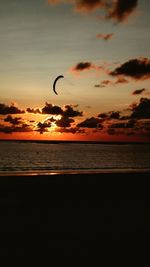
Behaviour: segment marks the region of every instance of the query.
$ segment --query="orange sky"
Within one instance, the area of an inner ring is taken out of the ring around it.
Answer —
[[[106,5],[106,1],[96,1],[90,2],[85,0],[77,1],[56,1],[57,4],[50,0],[24,1],[9,1],[1,3],[0,30],[1,37],[0,50],[1,61],[0,67],[0,139],[27,139],[74,140],[125,141],[150,141],[150,94],[149,87],[150,71],[149,46],[150,41],[149,30],[149,11],[150,1],[127,0],[122,6],[122,0],[110,1],[110,9]],[[53,82],[59,74],[65,77],[57,82],[57,96],[53,91]]]

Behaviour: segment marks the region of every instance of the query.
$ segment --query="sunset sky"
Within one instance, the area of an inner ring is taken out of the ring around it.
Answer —
[[[77,140],[122,141],[150,141],[150,92],[149,88],[150,74],[150,14],[150,1],[146,0],[38,0],[6,0],[1,2],[0,15],[0,34],[1,38],[0,49],[0,139],[22,139]],[[53,82],[58,75],[65,75],[57,83],[57,96],[53,91]]]

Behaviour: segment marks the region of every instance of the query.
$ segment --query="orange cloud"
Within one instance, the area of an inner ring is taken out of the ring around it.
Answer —
[[[104,6],[104,0],[48,0],[49,3],[52,4],[66,3],[70,3],[74,5],[75,6],[75,10],[79,12],[91,12],[97,9],[98,8],[100,8]]]
[[[75,73],[75,74],[85,71],[95,69],[95,70],[99,70],[101,68],[95,65],[90,62],[80,62],[78,63],[72,68],[71,67],[71,72]]]
[[[133,95],[137,95],[141,94],[147,90],[144,88],[140,89],[138,89],[133,91],[132,94]]]
[[[106,34],[100,34],[102,33],[96,35],[97,40],[98,39],[101,39],[107,41],[111,39],[112,39],[112,38],[114,35],[114,33]]]
[[[104,6],[104,1],[102,0],[91,0],[93,1],[87,0],[78,0],[80,1],[75,1],[75,9],[80,12],[91,12],[99,8],[105,7]]]
[[[82,13],[88,13],[93,12],[97,9],[104,9],[106,13],[105,19],[113,19],[119,21],[117,22],[121,22],[125,20],[133,13],[137,6],[138,2],[138,0],[110,0],[108,3],[108,0],[48,0],[48,3],[52,4],[67,3],[74,5],[75,12],[76,11]]]
[[[125,21],[134,11],[137,7],[138,3],[138,0],[116,0],[115,2],[114,0],[114,5],[112,5],[111,11],[110,11],[108,16],[106,17],[112,19],[113,19],[119,22]]]

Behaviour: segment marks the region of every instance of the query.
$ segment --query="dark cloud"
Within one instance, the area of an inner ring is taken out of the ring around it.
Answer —
[[[74,119],[69,118],[65,116],[64,115],[61,119],[56,121],[56,125],[59,127],[70,127],[71,125],[72,122],[73,124],[74,120]]]
[[[146,79],[150,78],[150,60],[146,58],[142,58],[138,59],[132,59],[124,63],[119,67],[114,70],[115,71],[110,72],[110,75],[115,76],[121,75],[128,76],[135,79]]]
[[[112,123],[110,126],[109,124],[109,128],[126,128],[125,125],[126,127],[126,123],[122,122],[117,122],[119,123]]]
[[[53,117],[52,117],[47,120],[50,122],[55,122],[57,120]]]
[[[14,118],[10,115],[9,115],[3,120],[6,122],[8,122],[12,124],[13,125],[17,125],[21,124],[22,120],[22,118],[20,117],[16,117]]]
[[[132,109],[132,111],[131,118],[140,119],[150,119],[150,99],[146,98],[142,98],[141,97],[140,102],[139,104],[134,106]]]
[[[138,0],[93,0],[49,0],[47,1],[51,4],[65,3],[64,2],[74,5],[74,7],[77,12],[84,13],[88,13],[98,10],[104,9],[106,13],[106,19],[111,19],[121,22],[127,19],[134,11],[137,8]]]
[[[109,119],[119,119],[120,117],[120,112],[118,111],[113,111],[109,113]]]
[[[103,87],[99,84],[95,84],[94,87],[99,88]]]
[[[134,128],[135,124],[136,124],[136,120],[129,120],[129,121],[125,123],[123,122],[118,123],[114,123],[109,126],[109,128]]]
[[[107,41],[111,39],[112,39],[112,38],[114,35],[114,33],[106,34],[100,34],[102,33],[96,35],[97,40],[98,39],[101,39],[105,41]]]
[[[46,102],[44,107],[40,110],[39,108],[35,109],[31,108],[27,108],[27,112],[35,114],[39,113],[40,114],[47,114],[56,115],[60,115],[68,117],[72,117],[81,116],[83,115],[83,112],[79,111],[74,109],[74,107],[78,107],[78,105],[66,105],[64,110],[59,106],[53,105]]]
[[[43,122],[37,122],[33,120],[28,121],[31,123],[28,126],[21,117],[17,117],[13,118],[10,114],[2,120],[11,124],[13,124],[11,126],[3,125],[1,123],[1,126],[0,131],[6,133],[18,132],[37,131],[43,134],[44,132],[48,132],[48,128],[52,127],[52,123],[55,123],[58,127],[63,128],[67,128],[72,126],[70,125],[74,122],[73,118],[79,116],[83,116],[83,112],[80,111],[76,109],[79,105],[66,105],[63,110],[60,106],[53,105],[46,102],[44,107],[43,107],[40,112],[40,109],[27,108],[26,112],[36,114],[36,113],[40,114],[53,115],[61,115],[61,119],[57,119],[52,116],[48,118]],[[10,107],[4,104],[1,104],[1,112],[4,116],[8,113],[16,114],[20,113],[24,113],[24,111],[21,111],[17,108],[12,105]],[[35,125],[31,125],[33,123]]]
[[[125,20],[130,16],[128,15],[131,15],[137,7],[138,3],[138,0],[116,0],[113,5],[111,11],[110,11],[108,16],[107,17],[111,19],[113,19],[119,22],[121,22]]]
[[[107,130],[108,134],[118,135],[119,134],[123,134],[128,136],[132,135],[145,136],[149,136],[150,132],[150,121],[146,121],[134,119],[131,119],[126,122],[122,123],[124,122],[118,123],[114,123],[108,126]]]
[[[53,104],[48,104],[46,101],[45,106],[46,107],[42,108],[42,114],[46,114],[59,115],[63,114],[63,111],[61,107],[52,105]]]
[[[97,116],[100,118],[109,120],[114,119],[118,119],[119,121],[120,117],[120,111],[111,111],[107,113],[101,113]]]
[[[132,129],[132,132],[130,129],[120,128],[108,128],[107,131],[108,134],[111,135],[117,135],[115,136],[120,135],[126,135],[127,136],[136,135],[136,131],[135,133]]]
[[[13,105],[9,106],[4,104],[0,104],[0,115],[15,114],[22,114],[26,112],[22,110],[21,110]]]
[[[103,119],[104,119],[108,118],[108,114],[106,113],[101,113],[97,116],[99,117]]]
[[[43,133],[48,131],[48,129],[46,129],[51,127],[51,122],[47,121],[49,122],[42,122],[44,123],[40,122],[38,123],[37,126],[37,131],[41,133],[39,134],[43,134]]]
[[[30,113],[37,114],[41,114],[41,112],[39,108],[34,109],[32,108],[27,108],[27,112]]]
[[[83,129],[78,128],[80,127],[72,127],[68,128],[59,128],[55,131],[62,133],[67,133],[78,134],[76,133],[80,134],[84,134],[85,132],[85,130]]]
[[[138,89],[132,92],[132,95],[137,95],[141,94],[147,90],[144,88],[142,89]]]
[[[141,98],[138,104],[130,105],[130,110],[129,108],[130,113],[128,116],[120,117],[122,116],[117,116],[112,120],[110,120],[110,118],[109,113],[113,114],[114,112],[115,111],[106,113],[99,114],[100,117],[105,117],[104,122],[107,122],[104,124],[105,128],[104,129],[106,130],[108,134],[113,135],[117,135],[122,134],[127,135],[131,135],[148,136],[150,132],[149,130],[150,128],[150,99],[145,98]]]
[[[13,126],[8,126],[0,124],[0,132],[8,134],[12,134],[14,132],[30,132],[34,130],[27,124],[25,123],[20,126],[16,126],[12,125]]]
[[[83,116],[83,112],[77,111],[79,110],[74,110],[72,106],[71,105],[67,105],[66,104],[65,109],[63,112],[63,116],[68,117],[70,117]]]
[[[75,69],[81,71],[85,69],[88,69],[92,67],[92,64],[89,62],[82,62],[78,63],[75,67]]]
[[[150,133],[150,99],[146,98],[141,98],[138,103],[134,103],[127,109],[120,111],[115,111],[101,112],[98,116],[84,119],[83,121],[77,123],[73,118],[83,116],[83,112],[76,109],[78,105],[75,106],[70,104],[67,105],[63,108],[50,104],[46,103],[44,107],[41,110],[42,114],[48,114],[47,119],[43,122],[30,121],[29,124],[21,117],[13,117],[11,114],[4,117],[0,120],[7,123],[5,124],[0,124],[0,132],[10,134],[14,132],[26,132],[37,131],[41,134],[48,132],[50,127],[51,127],[55,124],[57,127],[53,130],[61,133],[84,134],[88,134],[92,132],[96,132],[100,131],[105,134],[117,135],[121,134],[127,135],[131,135],[133,134],[142,136],[148,136]],[[60,115],[60,119],[56,116],[56,118],[52,115]],[[35,111],[35,109],[30,109],[31,112]],[[7,106],[3,104],[3,106]]]
[[[102,126],[101,127],[100,122],[98,118],[90,117],[92,118],[88,118],[82,122],[78,124],[77,123],[77,127],[90,128],[94,128],[98,127],[101,128]]]
[[[77,63],[75,67],[72,68],[72,71],[75,72],[81,72],[87,70],[89,70],[93,68],[93,66],[91,62],[79,62],[81,63]]]

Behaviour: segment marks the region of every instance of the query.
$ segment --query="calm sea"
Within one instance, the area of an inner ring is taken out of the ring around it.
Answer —
[[[118,171],[146,171],[150,170],[150,144],[102,144],[66,143],[58,143],[50,144],[52,143],[18,142],[10,142],[2,141],[0,144],[0,175],[7,174],[25,173],[36,174],[41,173],[45,173],[73,172],[103,172],[107,171],[111,172]]]

